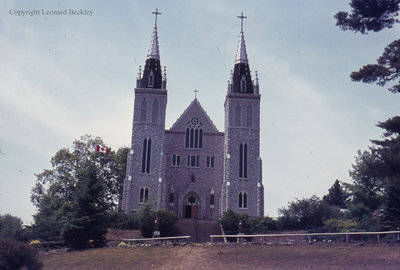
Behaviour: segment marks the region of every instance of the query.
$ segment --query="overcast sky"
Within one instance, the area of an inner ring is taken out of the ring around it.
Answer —
[[[277,216],[277,210],[296,198],[309,197],[314,194],[322,197],[336,179],[349,182],[348,172],[358,149],[366,149],[370,144],[369,140],[380,138],[382,131],[374,125],[378,122],[399,114],[400,94],[395,95],[380,87],[350,81],[349,74],[366,64],[373,63],[381,54],[385,46],[399,36],[399,27],[366,35],[340,31],[335,25],[334,13],[341,10],[349,10],[348,0],[302,0],[234,1],[230,0],[188,1],[165,0],[161,1],[12,1],[2,0],[0,6],[0,212],[19,216],[28,224],[35,209],[30,200],[30,191],[35,182],[35,174],[51,168],[50,159],[61,148],[71,146],[74,140],[85,134],[100,136],[112,149],[130,145],[135,80],[138,69],[145,61],[154,22],[152,12],[158,7],[162,14],[158,20],[161,64],[167,66],[168,82],[167,129],[171,126],[193,99],[195,87],[199,90],[198,99],[220,131],[224,130],[223,123],[226,88],[235,57],[241,22],[237,17],[242,11],[248,17],[244,22],[245,39],[253,79],[256,69],[259,73],[261,100],[261,155],[263,162],[263,181],[265,189],[265,215]],[[41,12],[66,9],[68,15],[45,15]],[[92,11],[92,15],[71,15],[68,9]],[[39,10],[39,15],[18,16],[18,11]]]

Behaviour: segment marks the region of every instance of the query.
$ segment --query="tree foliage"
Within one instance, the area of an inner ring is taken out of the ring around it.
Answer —
[[[125,174],[126,163],[128,148],[121,148],[116,152],[111,150],[107,155],[102,153],[96,152],[96,145],[105,145],[101,138],[86,135],[74,141],[71,149],[65,148],[58,151],[51,159],[52,169],[43,171],[42,173],[36,175],[36,183],[31,193],[31,199],[38,211],[34,216],[35,223],[32,229],[35,234],[40,238],[46,240],[60,240],[60,236],[61,230],[68,221],[72,218],[76,201],[76,196],[79,192],[79,183],[82,177],[82,170],[89,168],[87,164],[91,164],[96,172],[96,179],[105,187],[105,191],[100,199],[107,210],[115,210],[121,197],[123,181]]]
[[[391,28],[396,23],[400,21],[397,19],[400,0],[351,0],[349,5],[351,6],[351,13],[341,11],[336,14],[335,17],[337,21],[336,23],[340,28],[342,30],[350,30],[355,32],[359,32],[363,34],[367,33],[369,31],[377,32],[385,28]]]
[[[383,136],[383,140],[372,140],[373,146],[367,151],[363,152],[359,151],[356,161],[350,174],[353,180],[353,184],[348,186],[352,196],[351,203],[349,209],[352,215],[360,220],[367,220],[374,216],[377,221],[379,219],[389,226],[399,226],[400,222],[400,124],[400,117],[396,116],[384,122],[381,122],[376,125],[385,130]]]
[[[343,190],[338,180],[336,180],[333,185],[332,185],[328,191],[328,194],[323,197],[323,201],[324,201],[330,205],[336,206],[340,208],[346,208],[346,204],[347,196]]]
[[[288,207],[279,209],[280,216],[279,220],[281,223],[284,229],[312,229],[324,226],[324,220],[341,216],[338,208],[329,205],[314,194],[311,198],[296,199],[296,201],[290,202]]]
[[[107,232],[107,224],[106,215],[107,205],[104,196],[106,189],[104,183],[98,179],[97,170],[94,164],[89,161],[86,166],[82,167],[78,175],[77,187],[72,205],[72,211],[62,229],[62,235],[66,244],[78,249],[85,248],[90,246],[97,247],[105,245],[105,235]]]
[[[0,215],[0,238],[10,238],[18,240],[22,240],[23,234],[22,221],[20,218],[13,216],[9,214],[4,214],[6,215]]]
[[[370,31],[377,32],[386,28],[390,28],[396,23],[400,22],[398,18],[400,0],[350,0],[351,13],[340,11],[335,16],[336,20],[336,24],[342,30],[348,30],[365,34]],[[358,71],[352,72],[350,76],[353,81],[360,81],[366,83],[375,83],[380,86],[384,86],[389,82],[393,81],[397,82],[387,89],[393,93],[400,93],[400,84],[398,84],[398,79],[400,75],[400,57],[399,50],[400,40],[396,40],[386,47],[382,56],[377,59],[377,64],[370,64],[363,67]]]
[[[353,81],[360,81],[366,83],[374,83],[380,86],[385,86],[389,82],[394,81],[398,82],[387,89],[393,93],[400,93],[400,85],[398,79],[400,75],[400,40],[395,40],[386,47],[382,56],[377,59],[377,64],[370,64],[363,67],[358,71],[352,72],[350,76]]]

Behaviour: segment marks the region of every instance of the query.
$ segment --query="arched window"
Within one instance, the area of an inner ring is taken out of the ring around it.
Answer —
[[[239,178],[247,178],[247,162],[248,154],[247,147],[247,143],[240,143],[239,150]]]
[[[157,100],[157,99],[153,102],[152,111],[152,123],[157,123],[158,121],[158,112],[159,104]]]
[[[250,103],[247,108],[247,127],[253,127],[253,109]]]
[[[143,144],[142,163],[142,173],[150,173],[150,169],[151,153],[151,139],[144,139]]]
[[[246,92],[246,79],[244,75],[243,75],[240,82],[240,92]]]
[[[146,123],[147,113],[147,103],[146,99],[143,99],[141,103],[140,120],[140,122],[144,123],[145,121]]]
[[[194,117],[188,122],[185,137],[185,146],[186,148],[197,149],[202,149],[203,141],[203,136],[202,125],[198,118]]]
[[[154,85],[154,75],[153,70],[150,70],[149,76],[148,79],[148,87],[153,87]]]
[[[140,203],[148,203],[149,194],[148,189],[147,187],[141,187],[140,190]]]
[[[239,103],[238,103],[235,108],[235,125],[236,127],[240,127],[241,125],[241,116],[242,118],[241,107]]]
[[[239,192],[239,202],[238,207],[243,209],[247,208],[247,192],[243,191]]]

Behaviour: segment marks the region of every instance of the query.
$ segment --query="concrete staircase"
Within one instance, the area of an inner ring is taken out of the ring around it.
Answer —
[[[212,220],[207,220],[185,219],[179,219],[174,225],[174,229],[178,235],[184,236],[189,234],[191,242],[210,242],[211,240],[209,236],[212,235],[221,235],[221,230],[218,221]]]

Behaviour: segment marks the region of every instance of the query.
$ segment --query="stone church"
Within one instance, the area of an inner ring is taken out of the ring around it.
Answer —
[[[134,104],[131,149],[128,155],[127,175],[124,182],[122,208],[126,212],[138,212],[143,205],[150,203],[154,209],[168,209],[174,211],[179,218],[193,218],[213,220],[219,219],[223,212],[231,209],[238,213],[253,216],[264,216],[264,190],[262,182],[262,162],[260,156],[260,98],[257,72],[254,82],[252,79],[246,49],[243,30],[243,14],[237,17],[241,19],[241,29],[233,71],[229,82],[224,105],[225,117],[224,132],[219,131],[196,98],[188,106],[170,129],[165,129],[167,98],[167,81],[165,68],[161,67],[157,27],[157,17],[160,13],[156,9],[155,24],[143,72],[140,68],[136,83]]]

